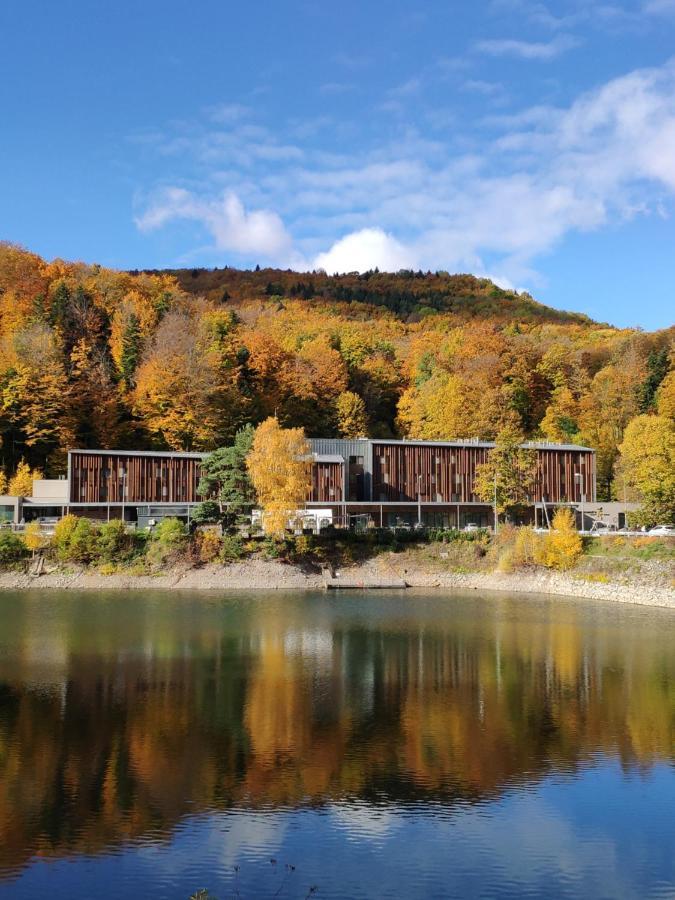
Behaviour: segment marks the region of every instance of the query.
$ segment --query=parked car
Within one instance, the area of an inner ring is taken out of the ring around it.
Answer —
[[[648,534],[658,536],[670,536],[675,537],[675,525],[662,524],[656,526],[649,530]]]
[[[479,525],[475,523],[467,523],[463,529],[463,531],[468,532],[473,532],[481,530]]]

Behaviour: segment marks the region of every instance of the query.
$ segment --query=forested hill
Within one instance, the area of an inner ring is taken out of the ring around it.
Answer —
[[[338,304],[351,306],[349,316],[366,318],[373,314],[373,308],[385,309],[404,321],[413,322],[437,313],[450,313],[461,319],[486,318],[524,322],[549,322],[593,324],[587,315],[556,310],[539,303],[528,294],[501,289],[490,280],[466,274],[451,275],[445,272],[427,273],[402,270],[397,273],[385,273],[377,271],[328,276],[323,272],[299,273],[288,270],[270,269],[242,270],[227,267],[212,269],[146,270],[146,274],[174,276],[184,291],[218,302],[238,303],[266,297],[297,299],[316,304]]]
[[[21,459],[51,475],[63,473],[68,447],[209,449],[229,443],[239,426],[277,414],[283,426],[304,428],[309,436],[402,436],[428,439],[493,438],[506,423],[517,427],[525,437],[584,443],[598,449],[599,488],[605,495],[613,490],[624,431],[637,419],[670,421],[675,413],[674,329],[648,333],[596,324],[584,316],[549,310],[528,296],[502,291],[490,282],[463,275],[409,273],[330,276],[271,270],[244,272],[231,269],[124,273],[90,264],[49,261],[16,246],[0,243],[0,480],[12,475]]]

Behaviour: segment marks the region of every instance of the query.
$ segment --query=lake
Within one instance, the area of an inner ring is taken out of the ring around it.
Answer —
[[[675,897],[675,617],[671,611],[548,598],[387,591],[347,594],[84,593],[0,592],[0,898],[186,898],[203,887],[220,900],[227,898]]]

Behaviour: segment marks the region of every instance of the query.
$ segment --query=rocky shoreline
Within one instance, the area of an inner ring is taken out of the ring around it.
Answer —
[[[283,562],[271,560],[248,560],[227,565],[210,565],[197,568],[179,568],[155,575],[136,575],[120,573],[106,575],[84,569],[72,570],[55,569],[38,577],[18,572],[0,572],[0,590],[46,589],[93,590],[279,590],[294,591],[344,587],[365,589],[394,586],[462,591],[480,590],[501,592],[546,594],[675,609],[675,590],[665,585],[624,579],[620,582],[595,581],[578,573],[558,573],[535,571],[513,573],[433,571],[422,567],[399,564],[390,557],[380,557],[333,573],[331,579],[319,571],[306,571]]]

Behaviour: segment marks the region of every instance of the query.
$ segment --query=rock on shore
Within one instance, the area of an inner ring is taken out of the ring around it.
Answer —
[[[411,567],[387,554],[337,572],[333,581],[339,583],[341,578],[352,587],[375,587],[400,581],[411,587],[466,591],[476,590],[558,595],[652,606],[675,608],[675,590],[667,586],[638,581],[608,582],[591,581],[575,573],[554,573],[542,571],[520,572],[513,574],[475,572],[429,571],[417,565]],[[176,569],[158,575],[102,574],[86,570],[55,570],[38,577],[16,572],[0,572],[0,589],[148,590],[318,590],[327,586],[323,573],[304,570],[279,561],[254,559],[229,564]]]

